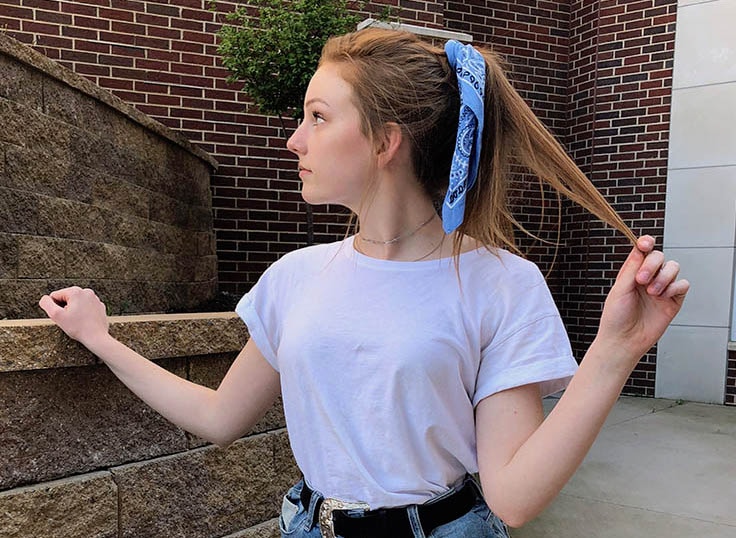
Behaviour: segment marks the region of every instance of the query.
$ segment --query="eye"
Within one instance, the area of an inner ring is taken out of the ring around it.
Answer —
[[[324,122],[325,120],[323,116],[318,112],[314,111],[313,113],[312,111],[313,124],[316,125]]]

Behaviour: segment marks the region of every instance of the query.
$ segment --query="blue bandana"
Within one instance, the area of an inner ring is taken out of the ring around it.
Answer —
[[[448,188],[442,208],[442,218],[444,231],[449,234],[463,222],[465,209],[466,193],[475,183],[478,171],[481,148],[481,142],[484,120],[484,110],[483,101],[485,82],[485,61],[481,54],[471,45],[463,45],[453,39],[445,43],[445,50],[451,67],[456,71],[460,96],[460,111],[456,143],[451,166]]]

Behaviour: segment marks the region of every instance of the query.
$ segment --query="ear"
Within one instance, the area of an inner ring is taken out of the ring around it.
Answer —
[[[404,138],[401,128],[396,122],[389,122],[385,124],[383,136],[377,141],[376,148],[376,155],[379,166],[384,167],[395,161],[403,142]]]

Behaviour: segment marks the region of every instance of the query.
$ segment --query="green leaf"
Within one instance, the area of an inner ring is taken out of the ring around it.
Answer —
[[[225,26],[218,33],[220,41],[219,50],[225,67],[231,74],[228,80],[241,82],[245,93],[251,98],[261,112],[266,114],[299,116],[303,98],[310,79],[316,68],[322,48],[329,37],[354,30],[359,18],[348,10],[347,0],[254,0],[248,5],[257,10],[257,15],[251,16],[247,7],[241,6],[227,18],[234,24]]]

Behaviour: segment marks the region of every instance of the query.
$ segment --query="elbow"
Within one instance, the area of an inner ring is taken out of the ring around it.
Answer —
[[[514,528],[519,528],[530,522],[536,515],[525,514],[522,510],[506,509],[507,510],[496,512],[494,509],[494,513],[509,527]]]
[[[231,445],[239,438],[238,436],[228,435],[213,435],[210,439],[206,439],[219,448],[224,449],[228,448]]]
[[[520,528],[532,521],[543,511],[546,505],[527,493],[516,491],[512,487],[504,486],[500,477],[496,476],[489,480],[481,475],[481,483],[485,499],[491,511],[509,527],[514,528]]]
[[[505,497],[501,494],[500,496],[502,500],[492,494],[486,496],[486,500],[492,512],[502,520],[508,527],[515,528],[519,528],[524,526],[538,516],[541,511],[533,506],[527,504],[523,502],[514,502]]]
[[[235,432],[231,431],[226,428],[220,429],[213,429],[209,431],[203,436],[204,440],[222,449],[226,449],[238,439],[240,438],[239,432]]]
[[[232,444],[233,440],[229,439],[214,439],[210,441],[216,446],[221,449],[226,449]]]

